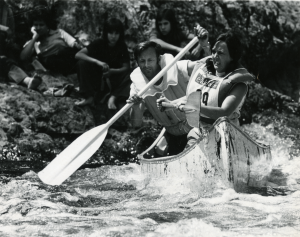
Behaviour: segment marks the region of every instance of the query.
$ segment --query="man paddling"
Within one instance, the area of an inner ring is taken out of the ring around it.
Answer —
[[[134,70],[130,76],[132,81],[130,93],[130,98],[126,101],[129,103],[134,103],[130,111],[130,115],[133,127],[141,126],[143,114],[146,107],[159,124],[165,127],[167,132],[163,139],[166,139],[168,143],[169,149],[160,152],[161,155],[171,155],[176,154],[184,149],[187,140],[186,139],[187,134],[191,129],[186,120],[185,113],[177,110],[170,110],[163,112],[158,109],[155,102],[162,96],[164,96],[170,100],[175,100],[186,95],[187,86],[191,73],[188,69],[188,60],[179,61],[171,67],[168,71],[155,85],[151,87],[143,94],[142,98],[138,97],[137,94],[140,90],[160,72],[163,67],[171,62],[174,57],[170,54],[160,55],[161,46],[157,43],[148,41],[138,44],[135,49],[134,54],[139,67]],[[160,142],[164,143],[163,140]]]

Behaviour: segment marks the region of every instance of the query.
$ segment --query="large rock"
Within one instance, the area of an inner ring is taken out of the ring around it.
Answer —
[[[53,147],[53,141],[51,136],[55,137],[65,135],[78,135],[94,127],[94,120],[93,115],[89,107],[85,107],[81,108],[74,105],[74,99],[67,97],[63,97],[43,96],[42,93],[25,88],[25,87],[14,84],[0,84],[0,135],[1,139],[0,148],[8,142],[12,142],[17,144],[35,147],[38,144],[44,147]]]

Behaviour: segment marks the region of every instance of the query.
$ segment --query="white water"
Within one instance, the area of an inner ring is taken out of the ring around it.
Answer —
[[[273,169],[282,170],[285,186],[292,191],[287,196],[262,196],[258,194],[242,194],[226,188],[220,184],[218,188],[211,193],[199,193],[192,184],[192,180],[174,179],[147,179],[139,170],[139,166],[135,164],[124,166],[106,166],[95,169],[87,169],[78,171],[68,180],[59,187],[48,186],[41,183],[34,172],[29,172],[19,178],[13,180],[7,184],[1,184],[0,195],[0,236],[125,236],[145,236],[149,237],[168,236],[285,236],[300,236],[300,184],[300,156],[294,157],[289,157],[289,149],[293,142],[288,139],[281,139],[259,125],[253,124],[242,127],[254,138],[272,146]]]

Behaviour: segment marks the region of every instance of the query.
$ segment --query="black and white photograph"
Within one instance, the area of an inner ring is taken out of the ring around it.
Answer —
[[[207,237],[300,237],[300,1],[295,0],[32,0],[0,0],[0,237]]]

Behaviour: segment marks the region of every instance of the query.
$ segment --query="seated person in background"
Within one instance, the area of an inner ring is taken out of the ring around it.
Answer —
[[[138,44],[135,49],[134,53],[138,66],[130,75],[132,81],[130,93],[130,98],[126,101],[129,103],[134,103],[130,110],[130,114],[131,122],[133,127],[138,127],[142,125],[142,119],[146,107],[159,124],[160,124],[166,128],[165,138],[168,142],[169,146],[169,150],[160,152],[166,154],[166,151],[171,155],[180,152],[185,147],[187,134],[191,128],[187,123],[184,111],[170,110],[162,112],[156,107],[156,100],[162,95],[171,100],[175,100],[186,95],[186,90],[189,78],[189,74],[187,68],[188,60],[183,60],[179,61],[171,67],[165,75],[153,86],[149,90],[143,94],[143,100],[136,94],[150,81],[158,74],[165,65],[171,62],[175,58],[170,54],[161,55],[161,46],[155,42],[149,41]]]
[[[199,89],[202,91],[200,122],[200,128],[195,128],[190,131],[188,135],[188,145],[192,145],[203,133],[206,130],[211,127],[214,122],[220,117],[227,116],[234,124],[238,125],[239,123],[238,119],[240,115],[240,110],[245,100],[247,92],[247,86],[244,82],[252,81],[254,80],[253,76],[240,64],[240,59],[242,55],[242,45],[237,35],[231,32],[227,32],[218,37],[212,51],[212,55],[197,62],[191,62],[188,66],[190,71],[192,71],[187,90],[187,96],[191,93]],[[209,34],[204,28],[199,26],[197,28],[197,35]],[[170,102],[167,98],[161,98],[157,100],[158,108],[161,108],[161,102],[165,101]],[[174,101],[175,105],[185,104],[185,101]],[[207,39],[201,41],[203,45],[207,44]]]
[[[79,82],[80,92],[85,98],[75,104],[79,105],[93,104],[95,95],[99,93],[103,96],[119,87],[124,78],[129,73],[129,56],[127,47],[124,41],[124,31],[122,22],[115,18],[111,18],[104,23],[103,34],[102,33],[103,38],[95,40],[91,44],[79,51],[76,55],[76,59],[79,59],[77,66],[77,74]],[[113,101],[109,100],[109,106],[112,110],[116,107]]]
[[[134,56],[134,52],[133,50],[137,44],[137,42],[136,38],[129,35],[125,35],[125,41],[129,55],[130,61],[130,68],[128,73],[120,84],[111,92],[111,95],[108,101],[108,108],[113,110],[117,109],[117,104],[119,109],[120,108],[126,104],[126,100],[129,96],[130,90],[131,81],[130,78],[130,73],[137,67],[137,63]]]
[[[9,69],[7,62],[8,61],[7,54],[8,42],[12,41],[14,37],[14,27],[15,29],[13,14],[12,10],[10,8],[4,0],[0,0],[0,82],[6,82],[7,80],[7,76]]]
[[[136,46],[138,42],[137,41],[136,37],[129,35],[125,35],[125,43],[126,43],[129,54],[130,60],[130,70],[132,70],[136,68],[138,66],[134,56],[134,49]]]
[[[39,60],[45,68],[51,71],[59,73],[66,75],[74,73],[76,70],[76,64],[75,55],[80,47],[74,38],[63,30],[61,29],[51,29],[52,23],[53,23],[49,12],[47,9],[39,9],[33,11],[31,17],[30,17],[32,25],[31,31],[33,34],[32,39],[26,43],[22,51],[20,56],[21,60],[31,60],[33,55],[36,54]]]
[[[156,43],[160,44],[163,50],[163,53],[170,53],[175,57],[190,40],[194,38],[194,35],[189,33],[184,33],[180,28],[179,24],[176,19],[174,11],[171,9],[163,9],[158,11],[155,22],[155,29],[152,30],[150,34],[150,41],[156,42]],[[192,48],[191,53],[188,52],[185,57],[185,58],[193,60],[197,60],[206,56],[210,56],[210,50],[208,47],[204,48],[201,48],[200,44],[199,44]]]
[[[13,41],[14,37],[14,28],[15,30],[14,18],[13,13],[9,6],[8,6],[4,0],[0,0],[0,55],[6,55],[7,53],[7,46],[8,42]]]
[[[78,39],[78,42],[81,46],[81,48],[86,47],[91,43],[91,39],[90,35],[85,32],[82,30],[80,30],[75,36],[76,39]]]
[[[0,82],[7,82],[7,77],[12,81],[16,82],[17,84],[21,84],[25,85],[30,89],[35,89],[39,86],[41,82],[41,78],[37,76],[30,77],[19,67],[17,65],[16,55],[13,54],[13,49],[12,49],[14,42],[14,31],[15,27],[14,22],[14,18],[13,14],[11,10],[4,0],[0,0]]]
[[[33,90],[37,89],[42,82],[42,78],[36,74],[35,74],[31,77],[28,76],[26,72],[16,65],[14,63],[8,62],[8,69],[9,67],[8,77],[10,80],[15,82],[18,84],[24,85],[27,86],[28,89],[33,89]]]

